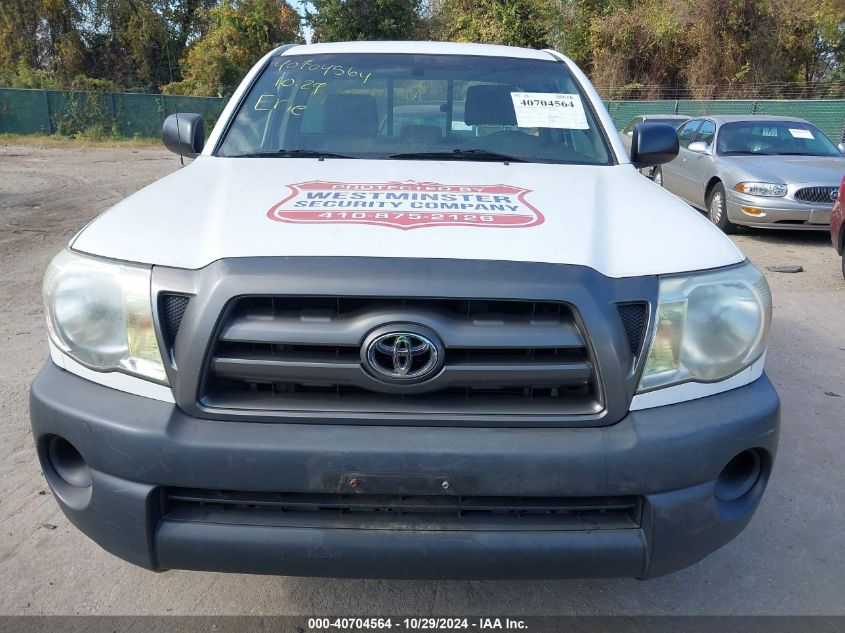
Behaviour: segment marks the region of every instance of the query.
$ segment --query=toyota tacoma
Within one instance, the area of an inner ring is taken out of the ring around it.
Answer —
[[[656,577],[691,565],[736,536],[749,522],[769,480],[779,434],[779,399],[763,369],[772,303],[765,278],[715,226],[636,171],[668,161],[678,153],[677,133],[666,124],[642,123],[633,129],[629,156],[595,90],[575,64],[558,52],[473,44],[357,42],[282,46],[261,59],[240,84],[207,138],[200,115],[173,113],[163,124],[165,146],[193,162],[118,203],[83,229],[50,264],[42,283],[51,355],[31,387],[31,420],[38,457],[51,490],[69,521],[114,555],[150,570],[183,569],[332,577],[471,578]]]

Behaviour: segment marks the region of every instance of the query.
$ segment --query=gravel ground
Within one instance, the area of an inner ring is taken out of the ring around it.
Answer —
[[[178,159],[158,148],[64,148],[0,145],[0,422],[0,587],[0,614],[416,614],[684,614],[845,614],[845,358],[845,284],[827,234],[747,232],[734,238],[758,266],[801,264],[806,271],[799,274],[767,273],[774,295],[774,324],[766,367],[783,400],[783,428],[780,450],[769,489],[748,529],[733,542],[692,568],[657,580],[477,582],[357,581],[230,575],[176,571],[157,574],[134,567],[107,554],[70,525],[59,510],[39,472],[29,428],[27,396],[29,384],[48,354],[40,297],[40,278],[50,258],[94,216],[138,188],[179,167]]]

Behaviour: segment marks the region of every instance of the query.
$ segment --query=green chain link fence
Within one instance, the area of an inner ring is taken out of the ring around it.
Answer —
[[[206,129],[210,130],[225,105],[225,100],[218,98],[174,96],[155,94],[115,93],[98,93],[0,88],[0,133],[73,135],[83,133],[123,137],[159,137],[164,117],[175,112],[198,112],[206,119]],[[750,114],[796,116],[809,120],[821,129],[835,142],[845,141],[845,100],[719,100],[703,101],[681,100],[641,101],[610,100],[605,102],[617,128],[621,129],[635,116],[645,114],[680,114],[694,116],[713,114]]]
[[[177,112],[194,112],[202,114],[205,119],[207,130],[210,130],[225,105],[225,100],[218,98],[175,96],[154,94],[118,93],[101,93],[0,88],[0,133],[29,134],[93,135],[123,137],[160,137],[162,123],[168,115]]]

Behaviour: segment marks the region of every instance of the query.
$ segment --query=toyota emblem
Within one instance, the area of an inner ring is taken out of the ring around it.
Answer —
[[[380,328],[366,338],[362,351],[362,360],[371,374],[385,382],[396,383],[408,383],[421,382],[434,376],[441,367],[443,359],[443,346],[436,335],[425,327],[409,325]]]

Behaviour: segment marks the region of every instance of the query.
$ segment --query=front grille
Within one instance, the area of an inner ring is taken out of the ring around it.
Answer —
[[[795,192],[795,199],[802,202],[827,205],[833,205],[835,201],[833,197],[838,191],[837,186],[817,186],[813,187],[808,187],[800,189]]]
[[[248,297],[237,299],[227,312],[205,372],[200,403],[207,408],[254,410],[319,411],[363,413],[482,414],[526,414],[596,416],[603,406],[592,355],[573,308],[560,302],[440,299],[383,299],[335,297]],[[380,326],[400,323],[418,324],[437,332],[445,347],[444,368],[433,378],[420,384],[397,387],[378,380],[365,371],[361,358],[361,345],[367,335]]]
[[[630,348],[631,353],[633,357],[638,357],[641,349],[647,323],[648,309],[648,304],[641,302],[621,304],[617,306],[618,311],[622,322]]]
[[[336,527],[365,529],[450,530],[577,530],[630,529],[639,527],[642,503],[639,497],[599,497],[577,498],[491,496],[359,494],[328,493],[246,492],[177,488],[162,489],[163,519],[236,524],[302,527]]]
[[[166,342],[169,347],[173,346],[177,334],[183,317],[189,302],[189,297],[183,295],[171,294],[162,294],[160,301],[160,315],[164,337]]]

